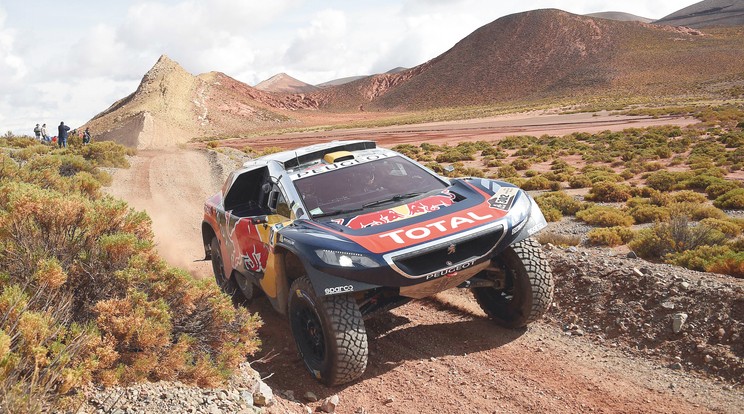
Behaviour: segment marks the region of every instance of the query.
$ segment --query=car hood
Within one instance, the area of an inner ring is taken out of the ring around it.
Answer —
[[[528,199],[527,194],[511,184],[482,179],[453,180],[453,184],[442,192],[396,206],[363,213],[359,215],[326,221],[307,222],[318,229],[349,240],[374,253],[384,253],[421,244],[488,225],[494,227],[493,223],[499,220],[503,231],[507,227],[516,226],[526,218],[529,212],[522,208],[514,208],[521,198]]]

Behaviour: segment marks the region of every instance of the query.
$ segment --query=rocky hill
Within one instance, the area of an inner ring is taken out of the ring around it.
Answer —
[[[744,0],[705,0],[682,9],[654,22],[656,24],[678,26],[684,26],[694,28],[723,27],[740,26],[744,26]]]
[[[586,16],[606,19],[620,21],[635,21],[645,23],[650,23],[654,21],[651,19],[627,13],[614,11],[609,11],[607,12],[600,12],[587,14]]]
[[[279,93],[299,94],[312,92],[318,90],[318,87],[301,81],[285,73],[280,73],[257,84],[254,88],[268,92]]]
[[[557,10],[536,10],[503,17],[478,29],[443,54],[421,65],[399,73],[376,75],[314,94],[324,107],[350,109],[363,105],[368,108],[396,109],[401,108],[414,109],[548,99],[574,98],[582,96],[645,96],[699,94],[714,92],[731,87],[730,82],[744,82],[741,69],[744,65],[744,37],[735,31],[723,31],[711,36],[695,30],[580,16]]]
[[[115,103],[80,128],[89,127],[97,140],[111,140],[132,147],[142,149],[166,147],[186,142],[193,138],[203,136],[219,136],[286,123],[290,124],[296,121],[290,116],[294,109],[316,109],[319,103],[301,95],[294,95],[278,97],[251,87],[220,72],[211,72],[195,76],[187,72],[176,62],[163,55],[144,76],[136,91]]]

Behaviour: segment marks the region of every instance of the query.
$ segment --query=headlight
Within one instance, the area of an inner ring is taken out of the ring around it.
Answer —
[[[331,265],[343,267],[354,267],[369,268],[378,267],[379,265],[369,257],[355,253],[326,250],[316,250],[315,252],[322,261]]]

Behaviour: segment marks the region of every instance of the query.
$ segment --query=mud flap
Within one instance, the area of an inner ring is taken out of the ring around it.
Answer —
[[[307,274],[311,281],[316,294],[319,297],[330,295],[344,294],[374,289],[381,286],[352,280],[341,278],[324,273],[308,265]]]

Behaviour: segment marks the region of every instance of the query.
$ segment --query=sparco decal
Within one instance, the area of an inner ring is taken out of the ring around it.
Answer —
[[[466,262],[434,272],[425,275],[425,279],[428,280],[436,278],[447,275],[451,273],[460,271],[469,268],[475,263],[475,259],[470,261]]]
[[[352,285],[343,285],[345,286],[340,286],[328,288],[327,289],[326,287],[324,291],[326,295],[328,295],[351,292],[355,289]]]
[[[404,244],[408,241],[415,240],[424,239],[428,237],[432,234],[446,234],[451,231],[456,230],[462,225],[475,223],[480,221],[484,221],[494,218],[491,214],[480,216],[473,212],[467,212],[467,217],[457,216],[452,217],[448,220],[440,220],[421,227],[415,227],[407,229],[402,229],[391,232],[380,234],[379,238],[390,238],[397,244]]]

